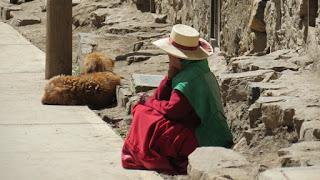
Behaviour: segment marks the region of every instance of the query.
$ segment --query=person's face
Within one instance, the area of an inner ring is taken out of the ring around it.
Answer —
[[[182,69],[181,60],[178,58],[174,56],[170,55],[168,55],[169,57],[169,61],[170,59],[169,64],[169,68],[173,68],[179,70],[181,70]]]

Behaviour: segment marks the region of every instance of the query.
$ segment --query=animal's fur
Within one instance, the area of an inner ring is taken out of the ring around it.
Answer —
[[[45,88],[45,93],[42,99],[42,104],[61,105],[88,105],[94,107],[103,107],[109,105],[113,103],[116,91],[116,86],[120,84],[120,77],[111,72],[100,72],[96,73],[93,73],[81,75],[76,77],[74,76],[64,76],[64,75],[53,77],[48,83]]]
[[[86,56],[84,63],[84,74],[77,76],[63,76],[65,75],[56,76],[49,80],[49,81],[45,87],[45,92],[42,101],[43,104],[60,105],[87,105],[98,108],[107,106],[113,103],[115,98],[116,86],[120,84],[120,77],[112,72],[114,66],[114,62],[109,58],[105,56],[101,53],[93,53]]]
[[[99,52],[95,52],[87,55],[84,60],[83,65],[82,73],[84,74],[98,72],[103,72],[108,71],[113,72],[114,65],[114,61],[109,57]]]

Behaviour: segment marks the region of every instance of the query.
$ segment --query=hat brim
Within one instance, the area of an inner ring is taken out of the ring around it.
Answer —
[[[180,49],[174,46],[170,43],[170,38],[163,38],[165,39],[161,39],[154,42],[152,43],[156,46],[169,54],[182,59],[189,60],[202,60],[207,58],[213,54],[211,53],[206,51],[203,47],[199,46],[197,49],[193,50],[186,50]],[[209,45],[210,45],[208,42],[202,39],[202,41],[203,41]]]

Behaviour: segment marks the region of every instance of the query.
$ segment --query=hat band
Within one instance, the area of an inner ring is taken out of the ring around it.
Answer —
[[[169,42],[172,43],[170,44],[179,49],[191,51],[194,51],[198,49],[199,45],[195,47],[192,47],[184,46],[180,44],[179,44],[173,40],[174,39],[169,38]]]

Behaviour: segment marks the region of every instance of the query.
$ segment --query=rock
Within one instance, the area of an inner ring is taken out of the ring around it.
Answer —
[[[78,34],[79,38],[78,47],[77,58],[77,62],[79,66],[80,70],[80,72],[82,72],[83,64],[84,57],[88,54],[91,53],[95,50],[96,50],[99,38],[101,38],[102,37],[89,33],[80,33]]]
[[[138,42],[136,42],[133,46],[133,51],[139,51],[142,47],[144,44],[144,42],[142,41]]]
[[[295,168],[297,167],[293,168],[281,168],[271,169],[264,172],[259,175],[257,179],[260,180],[300,180],[304,179],[311,180],[318,180],[320,177],[320,167],[303,167]]]
[[[37,24],[41,23],[41,19],[38,17],[33,15],[22,13],[18,13],[20,14],[14,14],[11,23],[12,24],[16,26],[25,26],[30,25]]]
[[[126,112],[129,116],[131,113],[132,107],[139,101],[140,97],[136,95],[137,96],[134,96],[130,97],[128,102],[126,104]]]
[[[307,56],[300,56],[298,57],[293,57],[289,59],[288,58],[288,62],[294,63],[295,64],[300,67],[305,67],[313,63],[314,61],[310,58]]]
[[[83,5],[75,6],[73,9],[72,22],[75,27],[82,27],[88,25],[90,25],[91,21],[90,16],[90,14],[100,8],[106,8],[105,4],[101,2],[99,3],[100,2],[93,3],[95,2],[90,3],[86,3],[86,1],[84,1]],[[89,18],[88,16],[89,14]]]
[[[126,107],[126,105],[129,101],[130,97],[134,96],[132,95],[134,94],[130,91],[130,87],[129,86],[125,86],[123,85],[121,86],[117,86],[116,92],[117,102],[118,106],[125,107]]]
[[[42,5],[40,5],[41,12],[46,12],[47,8],[46,10],[46,5],[44,4]]]
[[[135,34],[139,40],[147,40],[156,38],[157,39],[162,37],[167,34],[163,33],[156,33],[158,32],[152,33],[139,32]]]
[[[167,15],[163,14],[152,14],[152,15],[154,18],[156,23],[166,23],[167,19]]]
[[[245,130],[244,134],[243,134],[246,140],[247,144],[250,144],[251,141],[254,136],[254,133],[252,129],[250,129],[246,131]]]
[[[135,56],[146,56],[150,57],[157,56],[165,54],[163,51],[159,50],[141,50],[139,51],[131,52],[129,53],[116,56],[115,59],[117,61],[127,60],[128,57]]]
[[[19,4],[32,1],[34,0],[10,0],[8,1],[12,4]]]
[[[132,82],[131,87],[132,91],[136,93],[150,91],[148,90],[154,89],[158,87],[161,81],[164,77],[163,75],[157,75],[139,74],[133,74],[132,77]]]
[[[261,96],[254,104],[250,106],[249,110],[249,114],[250,126],[252,128],[257,127],[258,123],[258,119],[262,118],[261,119],[264,124],[266,129],[271,132],[277,128],[281,127],[282,126],[286,126],[290,128],[297,127],[297,126],[294,121],[295,111],[295,110],[292,105],[291,107],[292,97],[285,96],[273,97],[267,97]]]
[[[126,125],[130,126],[132,121],[132,117],[133,116],[129,115],[125,117],[124,116],[123,121]]]
[[[245,137],[241,138],[233,147],[232,150],[237,151],[238,152],[247,147],[248,147],[248,142],[247,142]]]
[[[286,126],[293,129],[294,123],[293,119],[295,114],[295,109],[291,108],[287,108],[283,109],[277,105],[262,105],[262,120],[264,123],[266,128],[269,129],[273,129],[277,128],[281,126]]]
[[[300,140],[303,141],[307,141],[320,140],[320,121],[318,120],[315,120],[311,121],[307,121],[302,124],[300,131]]]
[[[255,101],[255,103],[249,107],[249,113],[250,125],[252,128],[257,126],[261,119],[265,125],[267,131],[272,132],[276,129],[284,126],[289,128],[289,130],[294,130],[297,132],[297,136],[301,139],[307,138],[308,140],[317,139],[318,135],[318,127],[316,122],[320,122],[320,105],[319,96],[320,86],[317,78],[314,74],[289,71],[284,71],[280,78],[269,83],[257,83],[253,82],[248,84],[249,93],[249,103]],[[304,121],[311,121],[306,123],[302,130],[300,130]],[[310,127],[314,125],[314,129]],[[258,97],[258,100],[254,100]]]
[[[108,27],[110,28],[106,29],[107,34],[108,33],[122,35],[124,35],[135,32],[139,31],[139,28],[129,27],[115,26],[111,26],[113,27]]]
[[[268,73],[273,73],[273,71],[271,70],[259,70],[257,71],[253,71],[238,73],[224,74],[220,74],[219,81],[220,79],[220,85],[222,93],[223,102],[225,103],[231,101],[236,101],[234,102],[242,101],[246,101],[248,96],[248,92],[246,88],[247,87],[249,82],[261,82],[265,78]]]
[[[8,20],[13,17],[12,14],[13,11],[20,11],[23,9],[19,6],[3,6],[5,7],[0,7],[0,15],[2,20],[4,21]]]
[[[18,1],[20,0],[10,0],[8,1],[12,4],[18,4]]]
[[[72,6],[75,6],[80,4],[81,2],[81,0],[72,0]]]
[[[256,82],[251,82],[249,83],[248,84],[248,92],[249,90],[248,103],[249,105],[253,104],[260,96],[265,90],[278,90],[286,87],[274,83]]]
[[[282,167],[289,167],[310,166],[319,166],[320,164],[320,141],[309,141],[305,142],[302,142],[295,144],[288,148],[280,149],[278,153]]]
[[[108,15],[107,10],[105,8],[102,8],[98,9],[94,11],[90,14],[90,22],[93,27],[99,28],[103,26],[107,15]]]
[[[254,128],[258,126],[258,120],[262,115],[261,108],[261,104],[257,103],[256,103],[252,105],[251,105],[248,110],[249,112],[249,118],[250,124],[250,128]]]
[[[147,56],[139,55],[137,56],[131,56],[127,58],[128,65],[132,64],[134,62],[139,62],[144,61],[150,59],[150,56]]]
[[[241,72],[257,70],[266,70],[268,69],[280,72],[287,70],[291,70],[296,71],[299,69],[299,66],[291,62],[286,59],[275,59],[277,58],[269,55],[261,57],[262,56],[253,56],[246,58],[233,58],[230,66],[232,67],[233,72]]]
[[[273,102],[267,103],[262,103],[261,107],[262,121],[265,125],[266,129],[269,130],[273,131],[273,130],[282,126],[286,126],[290,128],[294,128],[294,121],[295,109],[284,103],[291,100],[287,97],[272,97],[268,99],[272,99],[274,101],[279,101],[274,103]],[[268,97],[263,97],[266,98]]]
[[[246,159],[245,157],[236,152],[229,149],[218,147],[200,147],[195,150],[189,157],[188,174],[191,180],[196,180],[200,179],[204,180],[219,179],[235,179],[242,180],[254,179],[255,173],[257,173]]]
[[[283,89],[266,92],[274,96],[291,96],[290,100],[284,103],[288,107],[294,107],[296,112],[294,117],[295,125],[297,132],[299,133],[300,128],[298,124],[299,122],[307,121],[320,120],[319,115],[320,117],[320,100],[319,102],[320,94],[318,93],[320,90],[320,84],[316,82],[319,80],[314,74],[305,72],[304,73],[288,71],[282,72],[282,75],[277,81],[287,88]]]

